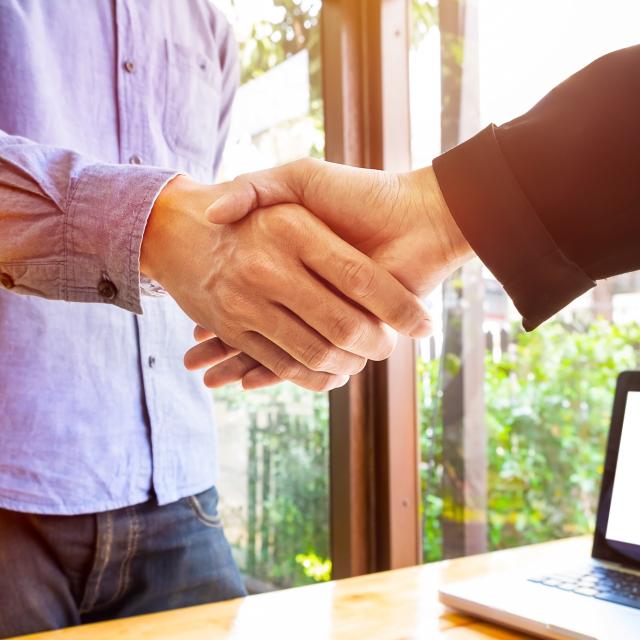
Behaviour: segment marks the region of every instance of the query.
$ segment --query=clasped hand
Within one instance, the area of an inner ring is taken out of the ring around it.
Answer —
[[[144,273],[159,281],[197,324],[195,335],[198,344],[184,356],[188,369],[207,368],[204,384],[214,388],[240,379],[245,388],[256,388],[287,380],[317,392],[341,386],[370,359],[381,360],[391,355],[398,331],[416,338],[430,333],[431,322],[419,298],[465,259],[469,248],[449,216],[431,169],[401,176],[306,160],[263,172],[241,176],[232,182],[214,186],[201,186],[184,177],[175,178],[161,193],[149,221],[142,248],[141,267]]]

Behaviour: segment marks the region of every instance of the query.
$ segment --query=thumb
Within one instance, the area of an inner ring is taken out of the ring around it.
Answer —
[[[209,222],[217,224],[224,224],[238,221],[255,209],[285,203],[305,204],[301,196],[312,172],[317,168],[319,162],[309,159],[303,159],[278,167],[239,176],[233,181],[217,186],[223,190],[222,195],[209,205],[205,212],[205,217]]]
[[[205,218],[208,222],[216,224],[227,224],[239,221],[258,206],[258,200],[249,181],[236,182],[239,184],[231,183],[221,186],[226,187],[224,193],[210,204],[205,211]]]

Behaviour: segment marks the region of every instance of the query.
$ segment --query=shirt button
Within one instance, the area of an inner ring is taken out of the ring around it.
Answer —
[[[142,159],[139,155],[135,154],[129,158],[129,163],[133,165],[138,165],[142,164]]]
[[[126,72],[129,73],[133,73],[135,69],[135,64],[132,60],[128,60],[123,63],[123,67]]]
[[[100,296],[106,300],[112,300],[116,297],[118,292],[117,288],[114,283],[104,277],[99,283],[97,289]]]
[[[151,369],[152,368],[155,366],[156,362],[156,360],[155,356],[152,356],[152,355],[148,357],[148,365]]]
[[[13,279],[9,274],[5,273],[0,273],[0,285],[6,289],[10,289],[14,288],[15,284]]]

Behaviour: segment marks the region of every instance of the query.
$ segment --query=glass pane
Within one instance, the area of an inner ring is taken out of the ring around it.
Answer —
[[[604,281],[535,331],[523,333],[517,312],[497,281],[480,264],[470,264],[429,297],[429,303],[437,322],[435,335],[421,344],[419,363],[422,456],[421,469],[425,560],[542,541],[592,531],[613,391],[617,372],[640,365],[640,272]],[[640,5],[632,0],[613,0],[605,6],[594,0],[478,0],[460,3],[450,0],[413,0],[413,37],[411,51],[411,96],[413,159],[415,167],[430,164],[433,157],[492,122],[499,124],[525,112],[552,87],[602,54],[636,43]],[[470,431],[482,443],[476,450],[469,446]]]
[[[287,587],[329,579],[331,570],[329,551],[328,394],[314,394],[286,384],[270,389],[245,392],[235,386],[215,391],[216,412],[219,429],[221,510],[226,531],[251,592]],[[230,179],[241,173],[266,168],[309,155],[322,156],[324,145],[320,67],[319,0],[235,0],[215,3],[223,8],[234,26],[240,50],[242,82],[235,102],[233,120],[220,178]]]

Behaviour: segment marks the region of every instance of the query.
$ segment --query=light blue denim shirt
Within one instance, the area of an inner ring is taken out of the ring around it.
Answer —
[[[212,181],[220,158],[238,78],[235,44],[228,23],[207,0],[1,0],[0,5],[0,508],[44,514],[81,514],[145,502],[154,491],[161,505],[206,489],[215,483],[215,433],[210,399],[198,376],[184,371],[181,357],[192,341],[193,324],[169,297],[142,296],[138,254],[147,217],[160,188],[179,170],[203,181]]]

